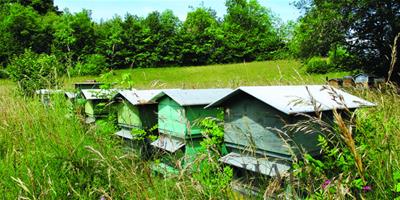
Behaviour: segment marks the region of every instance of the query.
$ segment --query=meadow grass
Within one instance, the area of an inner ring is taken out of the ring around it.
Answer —
[[[246,63],[219,65],[184,67],[154,68],[146,68],[117,70],[113,71],[112,76],[107,76],[107,81],[111,82],[120,83],[123,75],[127,74],[131,75],[133,83],[133,87],[140,89],[147,88],[214,88],[229,87],[234,88],[239,86],[266,85],[278,84],[282,85],[289,84],[324,84],[326,76],[331,78],[336,77],[341,77],[349,74],[345,72],[340,72],[321,75],[309,75],[304,72],[299,61],[293,60],[279,60],[275,61],[270,61]],[[88,76],[83,77],[74,77],[65,80],[66,87],[70,87],[74,82],[95,79],[100,80],[100,77]]]
[[[153,173],[148,162],[143,161],[133,152],[123,150],[123,142],[114,135],[115,130],[113,125],[106,122],[100,122],[95,126],[85,126],[80,116],[72,115],[71,111],[65,101],[63,96],[55,97],[49,106],[43,106],[37,98],[25,98],[17,95],[12,87],[1,87],[0,92],[0,178],[0,198],[5,199],[202,199],[207,198],[208,191],[185,175],[163,177]],[[215,198],[227,198],[231,193],[218,191],[218,193],[213,192]]]
[[[56,99],[50,107],[43,106],[37,98],[26,98],[17,95],[15,84],[8,80],[0,80],[0,177],[0,196],[4,199],[24,198],[29,199],[98,199],[102,197],[106,199],[202,199],[207,198],[218,199],[237,198],[230,190],[214,191],[212,187],[207,187],[185,174],[169,177],[161,177],[152,173],[148,162],[140,160],[136,154],[122,150],[122,142],[113,136],[114,128],[106,122],[95,127],[82,125],[80,116],[72,115],[68,107],[62,99]],[[304,195],[316,199],[355,198],[382,199],[392,199],[400,196],[396,187],[400,187],[400,106],[400,99],[395,89],[385,88],[380,90],[350,90],[351,93],[376,103],[376,107],[358,110],[356,119],[355,136],[357,151],[361,155],[368,186],[372,186],[372,191],[366,191],[350,189],[354,170],[323,174],[308,177],[311,181],[299,183],[300,188],[313,188]],[[326,76],[333,77],[340,77],[348,73],[336,73],[325,75],[308,75],[300,70],[298,61],[270,61],[241,64],[221,65],[187,68],[189,67],[149,69],[116,70],[113,76],[107,78],[112,82],[119,82],[125,73],[132,74],[134,88],[171,88],[175,87],[194,88],[217,87],[236,87],[240,85],[303,84],[324,84]],[[88,76],[66,79],[66,88],[71,87],[72,82],[97,78]],[[332,182],[329,190],[322,188],[321,183],[329,178]],[[355,167],[350,159],[346,165]]]

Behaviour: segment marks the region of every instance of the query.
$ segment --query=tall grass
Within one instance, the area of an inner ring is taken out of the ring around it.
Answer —
[[[225,198],[229,193],[221,191],[218,193],[209,191],[185,175],[173,177],[163,177],[152,173],[149,163],[140,160],[136,154],[122,150],[121,141],[113,136],[113,129],[100,129],[93,126],[89,127],[83,126],[79,118],[72,115],[62,99],[54,99],[49,107],[43,106],[38,99],[25,98],[14,95],[12,88],[0,89],[0,178],[0,196],[4,199],[65,199],[69,198],[76,199],[200,199],[209,198],[212,193],[214,198]]]
[[[211,88],[230,87],[234,88],[239,86],[258,85],[285,84],[320,84],[325,83],[326,76],[331,77],[341,77],[349,74],[345,72],[333,73],[322,75],[308,75],[303,68],[302,70],[300,61],[290,60],[279,60],[275,61],[270,61],[234,64],[187,67],[151,68],[140,68],[121,70],[116,70],[111,73],[111,76],[107,76],[107,81],[119,83],[123,76],[129,74],[132,79],[132,85],[136,88]],[[91,79],[95,79],[99,80],[99,77],[89,76],[83,77],[76,77],[66,80],[66,86],[71,87],[71,84],[77,81],[81,81]],[[127,86],[127,84],[122,85]]]
[[[400,100],[396,87],[388,85],[383,88],[368,90],[355,89],[350,92],[373,102],[378,103],[376,107],[360,109],[354,113],[347,111],[340,113],[334,110],[333,114],[335,123],[329,126],[317,117],[311,117],[302,124],[294,125],[295,128],[304,129],[312,129],[315,124],[325,127],[321,133],[324,137],[319,138],[320,145],[322,149],[322,157],[316,159],[306,155],[295,164],[294,170],[295,180],[292,184],[296,185],[296,190],[305,192],[307,197],[314,199],[345,199],[349,198],[374,199],[389,199],[400,198],[400,167],[399,163],[400,159],[400,108],[398,107]]]
[[[186,174],[164,177],[153,174],[148,162],[142,161],[136,154],[122,150],[123,143],[113,136],[113,129],[106,125],[101,128],[93,126],[89,127],[82,125],[79,116],[72,115],[62,99],[54,100],[50,107],[44,107],[37,99],[23,98],[14,94],[14,85],[6,80],[0,80],[0,178],[0,196],[4,199],[26,198],[31,199],[101,199],[180,199],[237,198],[230,190],[212,191],[215,187],[207,187]],[[350,92],[376,103],[376,107],[357,110],[352,132],[346,132],[345,125],[340,129],[334,129],[333,133],[339,135],[345,132],[347,137],[352,139],[354,143],[350,142],[362,163],[358,165],[345,145],[338,145],[339,154],[334,154],[332,147],[330,152],[334,156],[328,156],[324,159],[318,160],[312,158],[303,160],[304,164],[301,172],[306,177],[301,181],[293,183],[293,188],[302,188],[300,195],[316,199],[355,198],[380,199],[392,199],[400,196],[396,188],[400,186],[400,99],[395,88],[386,87],[379,90],[351,90]],[[118,79],[126,72],[131,73],[134,81],[133,86],[138,88],[189,87],[235,87],[241,85],[253,85],[323,83],[325,76],[308,76],[296,71],[292,65],[298,65],[297,61],[275,61],[268,62],[188,68],[144,69],[118,71],[109,79],[113,81]],[[362,170],[365,181],[361,186],[370,186],[369,190],[360,188],[357,166]],[[272,184],[264,188],[265,196],[278,196]],[[80,80],[90,79],[96,77],[80,77],[69,80],[68,84]],[[330,74],[329,77],[340,76],[344,74]],[[213,177],[211,172],[206,178]]]

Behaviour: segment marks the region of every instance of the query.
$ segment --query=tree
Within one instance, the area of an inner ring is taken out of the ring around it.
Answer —
[[[8,73],[13,81],[17,82],[20,90],[24,95],[32,96],[36,90],[44,88],[57,88],[60,84],[59,80],[59,76],[61,71],[61,66],[57,59],[54,55],[41,54],[37,54],[27,49],[24,53],[19,56],[13,57],[7,69]]]
[[[95,51],[96,41],[96,37],[94,29],[94,22],[91,22],[90,11],[84,10],[80,12],[73,15],[67,11],[60,17],[58,21],[54,22],[53,27],[55,31],[54,34],[53,47],[52,51],[64,62],[70,67],[73,63],[86,55],[93,54]]]
[[[215,11],[209,8],[200,7],[188,13],[181,32],[182,44],[182,52],[183,56],[182,61],[184,65],[201,65],[214,63],[219,62],[218,58],[220,58],[223,51],[222,48],[222,44],[224,36],[220,27],[220,24],[217,19]]]
[[[33,8],[35,10],[40,14],[43,15],[49,13],[47,12],[52,12],[59,13],[58,11],[58,7],[54,6],[54,1],[52,0],[0,0],[0,5],[3,4],[14,3],[18,3],[24,6],[28,6]]]
[[[100,24],[96,24],[95,29],[96,34],[98,38],[96,45],[96,52],[106,56],[107,60],[111,67],[116,68],[120,67],[125,65],[125,60],[121,52],[124,47],[123,34],[124,33],[123,26],[123,20],[117,16],[112,19],[105,22],[101,22]]]
[[[329,50],[336,51],[338,46],[344,46],[348,52],[352,55],[351,67],[364,70],[379,75],[386,75],[390,65],[392,45],[395,37],[400,31],[400,2],[396,0],[384,0],[380,1],[370,0],[357,0],[353,1],[345,0],[339,0],[334,2],[326,0],[299,1],[299,7],[305,11],[295,35],[294,43],[297,43],[298,52],[301,57],[309,57],[313,55],[320,55],[325,56]],[[397,63],[394,74],[394,79],[400,82],[399,68]]]
[[[276,31],[275,27],[273,27],[272,15],[269,10],[262,6],[255,0],[227,0],[226,3],[227,9],[227,13],[224,17],[223,27],[225,34],[225,52],[230,56],[225,59],[235,62],[270,59],[271,57],[270,53],[278,49],[282,43],[281,42]]]
[[[48,27],[47,21],[43,18],[34,10],[30,7],[24,7],[19,4],[8,4],[0,7],[0,63],[5,64],[11,56],[18,55],[24,52],[24,49],[29,48],[38,53],[48,53],[50,48],[50,43],[52,36],[52,31]]]
[[[342,15],[336,7],[340,6],[336,2],[326,1],[328,2],[319,3],[318,6],[308,7],[305,5],[298,5],[300,8],[307,9],[307,14],[300,19],[299,22],[295,28],[293,41],[294,45],[293,51],[299,58],[309,58],[315,56],[327,56],[329,51],[332,49],[336,49],[336,47],[345,43],[345,36],[348,24],[346,16]]]

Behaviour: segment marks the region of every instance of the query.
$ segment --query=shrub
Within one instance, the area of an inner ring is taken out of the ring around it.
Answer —
[[[350,67],[352,63],[353,58],[352,57],[348,51],[342,47],[338,47],[338,48],[329,51],[328,54],[329,58],[328,56],[327,62],[328,64],[334,67],[334,69],[342,71],[345,70],[349,70]]]
[[[306,72],[311,73],[324,74],[329,72],[332,71],[332,67],[329,63],[328,65],[327,59],[320,57],[313,57],[307,61],[305,65],[306,67]]]
[[[40,54],[36,54],[30,50],[26,50],[25,53],[12,59],[7,69],[10,77],[13,81],[17,82],[20,90],[24,95],[32,96],[36,90],[44,88],[56,88],[60,83],[58,79],[58,75],[62,67],[54,55]]]
[[[0,79],[4,79],[9,77],[7,71],[4,69],[0,67]]]
[[[73,75],[98,75],[104,72],[108,67],[108,65],[104,56],[99,54],[93,54],[86,56],[83,61],[84,62],[78,62],[75,67],[70,73]]]

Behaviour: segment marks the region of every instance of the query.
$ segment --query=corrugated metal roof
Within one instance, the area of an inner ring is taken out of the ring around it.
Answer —
[[[364,106],[376,106],[372,103],[350,94],[338,89],[324,85],[304,85],[302,86],[263,86],[241,87],[208,105],[207,107],[218,106],[231,97],[243,92],[248,94],[265,103],[287,114],[303,113],[314,112],[315,110],[314,104],[322,111],[337,109],[352,108],[356,108]]]
[[[90,100],[94,100],[109,99],[113,98],[118,92],[120,90],[112,89],[83,89],[81,91],[85,99]]]
[[[222,88],[224,89],[188,89],[168,90],[164,91],[152,98],[152,100],[156,101],[158,100],[162,97],[167,96],[171,98],[179,104],[179,105],[184,106],[202,105],[206,105],[224,96],[233,91],[232,89]]]
[[[244,155],[232,152],[225,156],[220,159],[222,162],[241,168],[252,171],[257,173],[261,173],[265,175],[273,177],[277,176],[280,177],[290,169],[290,166],[287,164],[283,164],[267,158],[257,158],[252,156]]]
[[[151,101],[152,98],[162,92],[164,90],[123,90],[119,92],[117,96],[121,96],[123,97],[133,105],[147,104],[156,103],[153,101]]]

